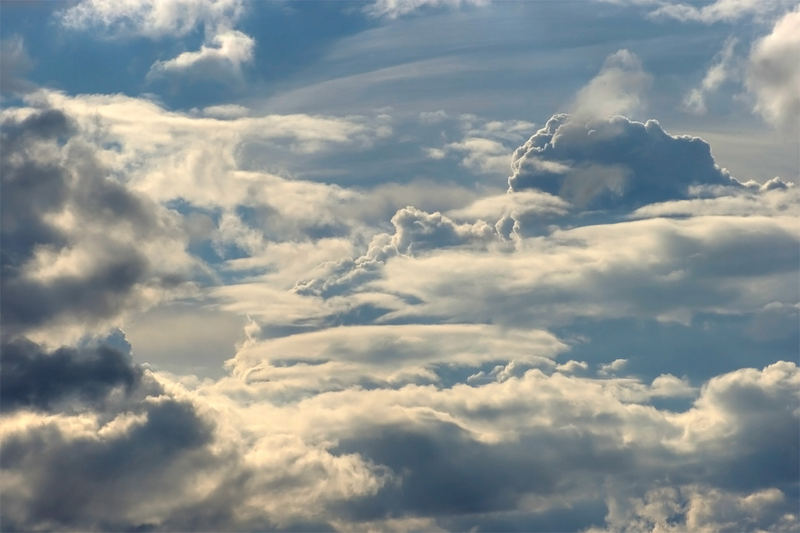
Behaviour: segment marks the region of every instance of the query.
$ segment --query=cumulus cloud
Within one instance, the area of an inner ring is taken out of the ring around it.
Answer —
[[[357,285],[377,276],[382,266],[388,258],[398,255],[414,255],[430,250],[453,247],[484,248],[488,245],[500,243],[502,239],[498,229],[481,220],[471,223],[458,223],[438,212],[428,213],[411,206],[396,211],[391,220],[394,230],[393,234],[382,233],[373,237],[365,254],[352,260],[344,260],[330,264],[324,276],[299,282],[294,289],[300,294],[313,294],[329,296]]]
[[[73,327],[78,327],[74,334],[80,337],[85,327],[103,327],[128,310],[157,302],[166,292],[178,290],[192,275],[196,264],[184,251],[184,237],[174,216],[146,198],[131,191],[111,174],[94,155],[93,148],[79,137],[69,118],[62,111],[47,109],[22,116],[6,113],[2,120],[3,149],[2,162],[3,190],[2,316],[5,335],[50,331],[57,326],[64,327],[67,336]]]
[[[368,146],[388,131],[382,118],[266,115],[233,104],[180,113],[139,98],[38,92],[26,96],[27,106],[2,110],[2,321],[0,433],[4,527],[21,530],[573,530],[580,531],[765,529],[795,531],[800,411],[800,371],[796,366],[799,232],[797,188],[779,178],[762,183],[736,181],[716,165],[706,142],[618,116],[557,115],[513,153],[509,191],[421,181],[359,189],[306,179],[267,167],[280,153],[301,160]],[[202,377],[135,363],[153,358],[152,344],[192,352],[224,328],[215,321],[246,315],[243,339],[217,359],[232,354],[221,377]],[[523,121],[485,122],[462,115],[462,142],[443,142],[443,160],[456,153],[464,166],[489,171],[507,143],[520,143],[534,125]],[[169,307],[157,310],[136,335],[152,337],[131,349],[122,333],[101,336],[131,312],[187,293],[204,295],[205,321],[177,318]],[[619,52],[579,96],[576,110],[628,83],[644,87],[648,79],[632,54]],[[640,100],[636,90],[613,101],[609,112],[629,112]],[[60,328],[71,328],[71,345],[61,344]],[[449,121],[446,113],[433,113],[422,120]],[[184,28],[168,16],[160,27]],[[247,151],[267,153],[255,163]]]
[[[203,29],[206,37],[205,42],[198,51],[183,52],[174,58],[155,62],[150,69],[150,75],[172,73],[191,73],[195,75],[218,76],[230,71],[240,75],[242,65],[252,60],[255,42],[253,38],[233,28],[245,10],[245,4],[239,0],[170,0],[165,2],[150,0],[128,0],[121,2],[110,2],[103,0],[83,0],[75,5],[61,11],[60,20],[65,27],[76,30],[98,30],[106,37],[123,38],[142,36],[152,39],[185,36],[199,27]]]
[[[797,58],[800,53],[800,8],[785,15],[775,23],[771,33],[756,42],[751,51],[747,71],[746,85],[756,98],[756,111],[773,124],[795,130],[800,122],[800,68]]]
[[[653,488],[640,498],[632,498],[627,501],[611,503],[611,511],[607,518],[608,529],[590,528],[586,533],[598,533],[602,531],[632,532],[637,531],[658,531],[669,532],[692,531],[757,530],[781,532],[793,531],[800,525],[794,513],[786,513],[786,494],[774,487],[748,493],[729,492],[702,485],[685,485],[678,487]]]
[[[537,189],[563,198],[583,208],[633,207],[654,202],[688,197],[691,185],[729,185],[734,183],[728,173],[715,163],[708,144],[696,137],[669,135],[654,119],[642,124],[620,116],[586,121],[562,113],[553,117],[523,145],[517,148],[512,157],[512,174],[509,178],[510,191]]]
[[[67,27],[79,30],[98,29],[108,32],[109,36],[123,36],[141,35],[151,38],[159,38],[167,36],[183,36],[194,30],[198,26],[207,26],[211,28],[222,26],[230,26],[242,13],[244,6],[240,0],[170,0],[166,1],[146,0],[128,0],[117,2],[102,0],[83,0],[60,13],[61,22]]]

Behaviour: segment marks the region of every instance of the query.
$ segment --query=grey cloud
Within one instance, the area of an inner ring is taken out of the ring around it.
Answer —
[[[775,23],[772,32],[755,43],[750,53],[746,82],[748,89],[754,94],[756,101],[755,109],[767,120],[796,134],[800,123],[800,67],[797,60],[800,48],[800,8],[795,8]]]
[[[636,207],[654,202],[688,197],[689,187],[695,185],[729,185],[734,183],[729,175],[715,164],[708,144],[698,138],[671,135],[665,132],[657,122],[652,120],[642,123],[632,121],[620,116],[586,122],[562,114],[551,117],[546,124],[523,145],[516,149],[512,158],[512,174],[509,178],[510,191],[538,189],[561,197],[584,208]]]
[[[141,385],[142,369],[132,364],[130,355],[108,345],[91,346],[81,349],[63,347],[51,352],[27,339],[19,338],[3,344],[0,359],[2,370],[0,377],[0,407],[4,411],[22,408],[52,409],[65,402],[75,399],[95,405],[116,389],[129,393]]]
[[[112,319],[128,307],[140,305],[142,288],[156,286],[165,289],[179,285],[186,276],[190,263],[184,254],[183,235],[165,210],[132,192],[109,175],[109,171],[98,162],[91,146],[81,140],[69,118],[60,111],[47,109],[33,112],[21,121],[7,116],[2,125],[2,206],[2,317],[6,335],[15,335],[37,327],[58,322],[96,324]],[[158,263],[152,252],[153,247],[159,250]]]
[[[796,531],[800,524],[793,513],[787,513],[787,495],[776,487],[750,492],[730,492],[700,484],[653,488],[641,497],[631,497],[626,500],[610,500],[609,513],[606,520],[608,529],[601,530],[628,533],[644,531],[680,532],[685,531],[760,531],[785,532]],[[600,533],[600,528],[591,528],[586,533]]]
[[[550,495],[557,492],[574,497],[576,485],[604,472],[630,469],[631,456],[618,449],[613,441],[594,435],[541,429],[536,435],[527,435],[515,442],[481,443],[461,428],[449,423],[427,423],[418,427],[382,426],[367,428],[353,438],[340,441],[339,449],[359,452],[377,463],[389,466],[402,480],[400,485],[389,485],[374,498],[355,503],[350,510],[360,519],[373,519],[382,515],[452,517],[516,510],[526,494]],[[569,475],[564,475],[564,469],[569,469]]]
[[[798,369],[793,363],[780,362],[760,370],[743,369],[715,377],[706,384],[690,409],[677,413],[641,406],[624,397],[624,389],[634,384],[623,380],[606,382],[530,372],[523,377],[484,387],[460,387],[437,392],[421,389],[398,391],[385,398],[365,392],[363,396],[373,398],[369,408],[381,411],[385,402],[401,402],[405,422],[337,427],[338,449],[361,454],[392,469],[399,482],[385,485],[375,496],[347,503],[342,510],[353,520],[373,520],[393,516],[429,516],[446,522],[473,525],[502,518],[502,514],[536,508],[527,519],[541,531],[561,530],[557,522],[542,523],[543,516],[557,520],[559,508],[593,508],[573,529],[585,528],[603,521],[588,501],[609,503],[606,521],[613,531],[621,525],[618,505],[659,487],[701,487],[706,495],[725,495],[742,500],[741,509],[717,507],[719,523],[744,518],[755,526],[776,523],[791,510],[791,496],[796,493],[798,442]],[[614,392],[615,399],[591,397],[598,385]],[[332,396],[325,400],[335,412],[339,400]],[[678,506],[675,515],[676,525],[687,507]],[[504,429],[513,428],[513,436],[501,437]],[[787,523],[796,525],[796,516]]]
[[[313,294],[327,297],[346,292],[349,288],[379,277],[382,264],[389,258],[398,254],[411,255],[422,253],[429,250],[462,246],[476,248],[484,248],[492,242],[498,243],[502,241],[499,230],[480,220],[474,223],[457,223],[447,216],[438,212],[428,213],[412,206],[408,206],[397,211],[391,220],[394,230],[393,234],[377,234],[371,241],[367,251],[364,255],[352,260],[347,259],[330,266],[329,276],[325,279],[319,278],[298,282],[294,290],[300,294],[309,295]]]
[[[183,491],[191,492],[189,475],[197,475],[211,467],[217,460],[206,447],[212,437],[210,424],[198,415],[191,404],[172,399],[139,405],[139,410],[144,419],[135,423],[126,431],[109,431],[110,435],[96,434],[70,434],[68,428],[52,423],[31,427],[27,432],[14,434],[4,439],[2,467],[9,479],[23,477],[15,491],[4,493],[4,526],[13,529],[80,529],[105,530],[156,529],[164,513],[169,514],[172,506],[180,506]]]
[[[28,92],[35,87],[33,83],[27,81],[24,77],[31,68],[33,64],[31,59],[25,49],[24,42],[20,36],[14,36],[3,39],[0,43],[0,94],[9,95],[22,94]]]

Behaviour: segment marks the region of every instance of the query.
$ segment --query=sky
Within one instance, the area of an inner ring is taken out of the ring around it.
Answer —
[[[453,531],[635,532],[800,531],[800,3],[796,0],[393,0],[345,1],[145,0],[7,1],[0,3],[1,248],[0,307],[0,530],[9,531]]]

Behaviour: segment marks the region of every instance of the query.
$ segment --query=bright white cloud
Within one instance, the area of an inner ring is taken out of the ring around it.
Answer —
[[[755,95],[756,101],[755,109],[768,121],[796,132],[800,126],[800,63],[797,59],[800,54],[800,8],[788,13],[775,23],[771,33],[755,43],[750,54],[746,83],[749,90]]]
[[[204,73],[219,73],[228,70],[240,75],[242,65],[252,59],[255,42],[252,38],[236,30],[230,30],[214,36],[209,45],[202,45],[200,50],[195,52],[185,52],[170,60],[155,62],[151,68],[150,74],[185,72]]]
[[[123,38],[142,36],[155,39],[183,37],[198,28],[202,28],[205,34],[205,42],[199,50],[184,52],[172,59],[157,61],[151,66],[150,75],[190,73],[224,79],[226,73],[240,74],[242,65],[252,60],[255,43],[253,38],[233,28],[245,9],[245,4],[240,0],[124,0],[119,2],[104,0],[84,0],[60,12],[61,24],[75,30],[100,31],[102,36]]]
[[[212,36],[217,29],[231,27],[243,13],[244,5],[240,0],[82,0],[76,4],[65,9],[60,13],[61,21],[66,27],[78,30],[101,30],[109,36],[123,37],[141,35],[150,38],[179,37],[187,34],[202,25]]]

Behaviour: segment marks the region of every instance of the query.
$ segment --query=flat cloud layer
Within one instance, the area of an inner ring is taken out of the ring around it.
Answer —
[[[651,80],[636,57],[621,50],[574,100],[573,113],[552,115],[538,131],[531,123],[460,117],[462,142],[441,136],[441,150],[426,141],[413,148],[437,165],[451,158],[451,173],[475,171],[484,181],[474,184],[467,179],[351,182],[344,175],[304,175],[263,161],[313,161],[318,168],[374,150],[405,149],[391,110],[347,116],[260,114],[241,104],[172,111],[152,100],[122,95],[71,95],[40,88],[2,110],[2,369],[0,383],[2,527],[7,530],[278,531],[472,530],[575,531],[799,531],[800,371],[797,367],[800,243],[798,190],[780,177],[764,183],[738,180],[716,163],[709,144],[700,138],[670,134],[655,120],[640,122],[615,113],[631,112]],[[162,5],[130,2],[117,11],[100,2],[81,2],[64,11],[64,21],[157,36],[197,27],[236,21],[241,4],[186,1]],[[212,377],[173,367],[168,373],[127,330],[192,348],[217,350],[230,326],[214,323],[232,316],[246,325],[224,354],[212,354],[222,370]],[[457,2],[377,2],[370,13],[387,18]],[[780,48],[786,18],[752,50],[755,63]],[[444,111],[414,119],[437,129],[449,119]],[[606,91],[617,98],[601,113],[586,112]],[[174,64],[203,62],[208,47]],[[195,8],[182,19],[164,5]],[[176,308],[181,316],[165,325],[158,320]],[[150,321],[133,321],[150,308]]]

